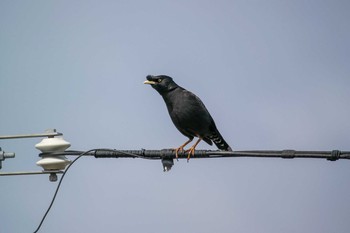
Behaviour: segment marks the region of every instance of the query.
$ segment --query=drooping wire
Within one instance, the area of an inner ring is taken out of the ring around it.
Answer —
[[[96,151],[96,149],[93,149],[82,153],[69,164],[66,169],[63,173],[58,184],[55,192],[51,202],[41,221],[37,228],[34,232],[35,233],[37,233],[40,229],[45,219],[51,208],[52,207],[55,200],[58,192],[62,183],[64,177],[71,166],[80,158],[85,155],[89,153],[89,152]]]
[[[89,153],[94,151],[95,152],[99,150],[101,150],[116,151],[120,153],[129,155],[136,158],[142,158],[142,156],[138,156],[138,155],[126,152],[116,150],[106,149],[93,149],[80,153],[77,158],[76,158],[68,165],[66,169],[62,174],[62,175],[58,184],[55,192],[51,202],[49,206],[37,228],[34,232],[35,233],[37,233],[40,229],[45,219],[52,207],[57,195],[61,185],[64,177],[71,166],[80,158],[85,155],[88,155]]]

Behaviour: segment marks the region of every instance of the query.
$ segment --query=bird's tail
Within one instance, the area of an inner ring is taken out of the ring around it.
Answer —
[[[218,149],[226,151],[232,151],[232,149],[227,143],[218,131],[216,129],[216,132],[213,132],[211,136],[209,136],[209,139],[212,140],[217,147]]]

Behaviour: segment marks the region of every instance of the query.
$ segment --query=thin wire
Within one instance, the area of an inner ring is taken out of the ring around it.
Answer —
[[[59,190],[64,177],[71,166],[80,158],[86,154],[93,151],[95,151],[98,149],[93,149],[82,153],[68,165],[66,169],[63,173],[61,177],[55,192],[51,202],[41,221],[37,228],[34,232],[35,233],[37,233],[41,227],[45,219],[51,208],[52,207],[55,200],[58,192]]]

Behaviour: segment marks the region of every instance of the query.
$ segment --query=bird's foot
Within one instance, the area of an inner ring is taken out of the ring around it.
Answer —
[[[183,147],[184,149],[184,146],[181,146],[179,147],[175,149],[174,148],[175,152],[176,159],[178,162],[178,154],[179,152],[183,152],[184,151]]]
[[[191,155],[194,156],[195,152],[195,149],[198,144],[198,143],[203,139],[199,138],[196,143],[187,150],[185,151],[188,152],[187,162],[189,162]]]
[[[195,146],[193,146],[184,152],[188,153],[187,161],[188,163],[190,159],[192,155],[193,156],[194,156],[195,150]]]
[[[177,161],[178,161],[178,153],[179,151],[183,152],[184,151],[184,147],[193,140],[191,139],[189,139],[189,140],[184,143],[184,144],[179,147],[173,150],[175,150],[175,153]]]

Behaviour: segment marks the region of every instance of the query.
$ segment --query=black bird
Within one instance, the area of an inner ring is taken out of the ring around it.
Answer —
[[[199,138],[195,144],[187,150],[188,154],[188,159],[194,155],[195,149],[199,142],[203,140],[211,146],[213,141],[218,148],[219,149],[227,151],[232,151],[231,147],[225,141],[217,129],[214,121],[207,109],[200,99],[194,94],[176,84],[171,77],[165,75],[153,76],[149,74],[143,84],[150,84],[163,98],[166,104],[170,116],[177,129],[184,135],[190,139],[175,150],[177,158],[179,151],[183,151],[184,147],[192,141],[195,136]]]

